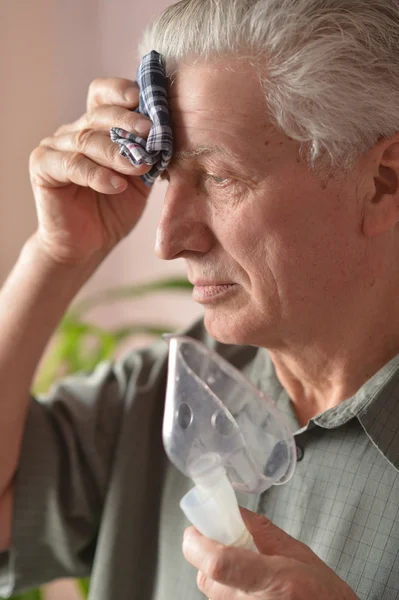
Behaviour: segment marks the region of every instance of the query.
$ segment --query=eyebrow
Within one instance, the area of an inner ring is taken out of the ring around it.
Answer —
[[[238,155],[228,148],[223,146],[211,145],[213,146],[198,146],[189,150],[180,150],[173,153],[171,164],[186,161],[195,158],[199,158],[214,155],[218,155],[228,159],[240,167],[243,175],[245,170],[246,179],[255,183],[259,181],[259,176],[255,173],[242,156]],[[161,179],[167,179],[166,172],[161,175]]]
[[[242,162],[242,158],[227,148],[222,146],[199,146],[191,150],[181,150],[174,153],[173,158],[177,161],[181,161],[188,160],[194,158],[216,154],[218,154],[228,158],[236,162]]]
[[[195,158],[199,158],[214,155],[218,155],[228,159],[236,165],[241,173],[241,179],[247,181],[247,183],[258,184],[261,178],[252,168],[244,158],[224,146],[197,146],[190,150],[179,150],[173,153],[172,159],[169,168],[174,164],[183,162]],[[168,179],[167,168],[161,175],[160,179]]]

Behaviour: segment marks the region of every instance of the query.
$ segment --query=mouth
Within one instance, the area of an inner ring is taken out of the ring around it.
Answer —
[[[229,294],[233,292],[237,286],[237,284],[231,283],[208,283],[198,282],[194,283],[193,294],[193,300],[201,304],[209,304],[219,300]]]

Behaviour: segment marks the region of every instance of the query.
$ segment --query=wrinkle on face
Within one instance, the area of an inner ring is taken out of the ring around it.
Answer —
[[[176,152],[167,172],[171,183],[165,200],[179,206],[181,229],[172,233],[179,239],[180,248],[176,255],[185,257],[190,276],[223,277],[237,285],[237,293],[230,302],[206,309],[206,324],[211,334],[222,341],[266,346],[272,338],[275,344],[292,328],[304,327],[304,322],[315,317],[315,307],[321,307],[329,294],[332,298],[336,288],[345,283],[354,264],[353,232],[357,224],[350,198],[350,184],[341,187],[332,178],[325,190],[300,156],[300,144],[284,135],[268,119],[264,96],[255,69],[242,63],[228,72],[197,61],[195,66],[182,65],[170,90],[169,103]],[[201,226],[212,232],[212,245],[208,244],[206,253],[195,235],[195,230],[201,231]],[[235,185],[217,186],[208,178],[212,176],[231,178]],[[183,226],[185,214],[190,221],[190,237]],[[348,264],[346,272],[342,273],[342,264]]]
[[[202,137],[213,141],[252,165],[261,169],[262,165],[262,158],[268,136],[273,134],[275,130],[267,118],[265,100],[258,81],[258,74],[250,67],[237,63],[234,71],[219,70],[216,77],[222,84],[215,90],[213,72],[211,66],[197,62],[194,69],[183,65],[170,89],[169,104],[176,142],[176,152],[190,151],[194,138]]]

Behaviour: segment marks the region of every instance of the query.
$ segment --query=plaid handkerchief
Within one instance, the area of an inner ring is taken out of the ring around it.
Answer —
[[[167,167],[172,157],[172,131],[170,126],[167,96],[167,88],[164,62],[161,55],[155,51],[151,52],[143,57],[137,72],[137,80],[140,90],[139,107],[137,111],[150,117],[153,123],[147,141],[135,134],[119,128],[111,128],[110,135],[112,140],[120,145],[120,154],[128,158],[134,166],[138,166],[144,164],[153,165],[152,169],[141,177],[146,184],[151,186],[155,180]]]

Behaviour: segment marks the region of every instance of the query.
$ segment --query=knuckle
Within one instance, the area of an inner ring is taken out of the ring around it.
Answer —
[[[93,107],[89,109],[88,109],[86,113],[83,116],[81,120],[81,124],[83,129],[93,129],[95,124],[97,107]]]
[[[205,593],[206,588],[208,583],[208,579],[205,574],[201,571],[198,571],[196,580],[197,586],[199,589]]]
[[[130,93],[133,98],[133,96],[138,98],[139,97],[140,89],[138,82],[135,80],[125,80],[123,81],[122,92],[124,93],[129,92],[129,95]]]
[[[40,145],[38,146],[32,150],[29,156],[29,164],[31,168],[38,162],[39,162],[43,155],[45,151],[43,146]]]
[[[136,122],[138,118],[137,113],[133,113],[132,111],[125,110],[124,109],[119,118],[120,126],[124,129],[128,131],[134,131],[135,125]]]
[[[256,521],[259,526],[265,527],[269,527],[272,523],[266,516],[262,514],[257,513],[253,515],[253,517]]]
[[[112,85],[112,78],[107,77],[103,78],[97,78],[92,81],[89,86],[87,97],[87,110],[94,109],[99,106],[104,104],[104,98],[109,94],[109,90]]]
[[[54,136],[61,135],[64,129],[64,125],[62,125],[58,127],[54,132]]]
[[[62,167],[66,172],[70,172],[70,171],[79,169],[82,164],[83,160],[83,156],[78,152],[69,152],[62,155],[61,159]]]
[[[92,99],[93,100],[94,99],[101,84],[102,80],[101,78],[94,78],[90,83],[88,89],[88,98]]]
[[[44,157],[47,152],[46,148],[42,146],[38,146],[29,154],[29,174],[30,180],[32,185],[37,186],[41,186],[43,183],[43,178],[42,173],[43,171]]]
[[[78,131],[74,135],[74,140],[76,148],[81,152],[85,152],[92,140],[94,135],[94,131],[89,128],[84,128]]]
[[[105,144],[103,152],[105,158],[107,162],[108,163],[112,163],[119,159],[120,157],[120,149],[118,145],[112,142]]]
[[[93,91],[93,89],[96,89],[102,80],[101,78],[95,78],[90,82],[89,87],[89,91]]]
[[[98,182],[101,178],[104,172],[103,168],[94,164],[90,166],[89,166],[87,170],[87,180],[89,184],[89,185],[94,183],[95,181]]]
[[[56,129],[54,133],[54,136],[58,136],[61,135],[67,130],[68,126],[69,125],[63,124]]]
[[[293,600],[296,596],[298,589],[298,581],[293,579],[293,577],[288,575],[282,580],[281,585],[281,591],[283,595],[282,597],[286,598],[288,600]]]
[[[111,78],[108,82],[110,93],[112,89],[114,97],[126,97],[126,92],[132,93],[132,99],[138,97],[139,89],[137,82],[124,78]]]
[[[225,548],[221,548],[210,556],[207,562],[205,571],[208,576],[212,579],[216,581],[223,580],[228,572],[229,564],[227,554]]]
[[[258,532],[258,534],[268,537],[274,538],[281,535],[280,531],[277,531],[275,525],[268,518],[261,514],[258,514],[253,517],[253,529]]]
[[[48,146],[50,145],[51,137],[46,137],[42,139],[41,139],[38,145],[38,147]]]

